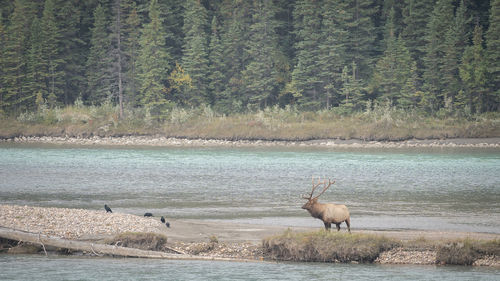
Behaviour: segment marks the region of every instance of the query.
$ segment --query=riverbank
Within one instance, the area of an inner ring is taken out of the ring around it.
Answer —
[[[288,141],[278,140],[274,141],[256,140],[240,140],[206,139],[172,138],[159,136],[137,136],[103,137],[95,136],[86,138],[72,137],[28,136],[30,137],[17,137],[0,140],[0,142],[11,143],[44,144],[67,145],[102,146],[146,146],[169,147],[308,147],[331,148],[422,148],[500,148],[500,138],[466,138],[423,140],[416,139],[400,141],[369,141],[354,139],[349,140],[335,139],[322,139],[302,141]]]
[[[211,108],[204,106],[197,108],[175,108],[166,113],[160,120],[153,119],[145,110],[139,108],[126,110],[123,118],[118,118],[118,108],[109,104],[98,107],[78,105],[22,113],[18,116],[0,118],[0,139],[7,139],[48,136],[49,137],[90,139],[96,136],[100,137],[145,136],[195,140],[200,139],[205,140],[256,141],[271,141],[301,142],[313,140],[357,140],[382,142],[397,141],[484,138],[500,138],[500,114],[491,112],[483,114],[471,115],[464,112],[455,114],[445,111],[433,114],[412,110],[403,110],[398,108],[377,106],[364,112],[344,112],[336,110],[302,111],[292,107],[281,108],[276,107],[227,115],[216,112]]]
[[[143,217],[120,213],[107,213],[103,210],[91,210],[60,208],[47,208],[28,206],[0,205],[0,227],[63,239],[69,241],[85,241],[100,244],[116,245],[124,243],[125,239],[122,235],[126,234],[134,236],[138,233],[150,233],[156,247],[151,248],[151,243],[138,243],[148,248],[142,250],[164,251],[183,254],[191,257],[238,260],[281,260],[268,251],[262,242],[292,231],[300,234],[319,230],[315,228],[294,227],[293,230],[283,226],[255,225],[195,220],[175,220],[167,219],[170,223],[170,229],[156,217]],[[395,245],[380,252],[373,262],[388,264],[436,264],[438,251],[441,246],[454,245],[465,239],[471,239],[475,241],[494,241],[494,245],[498,245],[500,234],[456,232],[424,231],[370,231],[353,229],[353,234],[374,239],[386,239]],[[474,256],[474,265],[500,266],[499,255]],[[19,252],[19,242],[3,242],[3,252]],[[30,245],[32,253],[44,253],[41,245]],[[158,245],[158,237],[166,237],[167,243],[163,245]],[[82,254],[94,255],[98,253],[87,252]],[[346,235],[341,233],[337,237],[342,237]],[[136,240],[145,240],[144,237]]]

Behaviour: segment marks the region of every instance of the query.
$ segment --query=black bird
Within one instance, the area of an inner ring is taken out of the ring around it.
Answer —
[[[161,222],[164,223],[165,223],[165,219],[164,216],[161,216]]]
[[[166,223],[167,228],[170,228],[170,224],[171,223],[167,222]]]
[[[107,213],[109,212],[112,213],[112,212],[111,208],[107,205],[105,203],[104,207]]]
[[[154,214],[148,212],[144,214],[144,217],[152,217],[153,215]]]

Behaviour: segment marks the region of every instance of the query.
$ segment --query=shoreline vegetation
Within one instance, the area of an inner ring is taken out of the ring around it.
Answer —
[[[189,146],[222,145],[235,146],[258,145],[290,145],[343,146],[347,145],[403,147],[414,146],[498,146],[500,142],[500,115],[493,113],[471,116],[452,114],[430,116],[414,111],[406,111],[391,107],[377,107],[369,111],[348,114],[332,110],[310,112],[300,111],[292,107],[281,108],[275,107],[245,113],[228,115],[218,113],[208,106],[188,109],[178,108],[171,109],[162,121],[152,118],[143,108],[129,109],[125,110],[125,118],[119,119],[119,108],[110,104],[98,106],[85,106],[80,104],[63,108],[43,108],[35,112],[26,112],[15,118],[0,118],[0,141],[89,144],[118,145],[182,145]]]
[[[0,253],[15,254],[68,255],[135,257],[178,259],[234,261],[268,261],[339,262],[350,263],[467,265],[500,267],[500,240],[498,234],[473,233],[447,233],[439,231],[416,233],[409,231],[378,231],[354,230],[352,235],[342,232],[328,232],[311,228],[289,228],[272,226],[255,233],[256,229],[267,227],[263,226],[201,221],[188,221],[176,220],[172,221],[172,228],[167,228],[155,217],[149,218],[120,213],[106,213],[105,211],[8,205],[0,205]],[[227,237],[239,237],[235,240],[226,239]]]

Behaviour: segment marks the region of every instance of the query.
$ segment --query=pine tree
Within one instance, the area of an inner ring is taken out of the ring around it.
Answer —
[[[337,0],[326,0],[324,3],[323,16],[322,32],[322,39],[319,45],[319,58],[318,67],[320,70],[319,76],[322,82],[325,103],[325,107],[329,108],[333,105],[339,105],[342,100],[342,95],[341,91],[342,83],[342,75],[343,67],[348,64],[346,57],[346,46],[348,38],[346,23],[350,16],[346,8],[346,2]]]
[[[5,76],[5,71],[6,51],[5,44],[7,37],[2,13],[0,11],[0,119],[5,114],[4,105],[5,86],[3,77]]]
[[[56,20],[58,24],[60,35],[59,45],[60,51],[59,55],[62,61],[61,70],[63,76],[62,81],[63,96],[61,100],[66,104],[71,104],[78,98],[82,98],[82,94],[85,90],[87,83],[85,75],[85,67],[88,53],[87,38],[86,36],[90,34],[87,27],[84,23],[85,2],[77,0],[56,1]]]
[[[345,99],[343,102],[343,106],[347,109],[351,110],[356,108],[360,106],[363,101],[362,96],[362,90],[363,88],[360,80],[357,76],[358,71],[357,70],[357,65],[353,60],[350,70],[348,66],[344,66],[341,77],[342,79],[342,86],[341,90],[342,94]]]
[[[43,58],[47,67],[41,72],[45,79],[47,87],[47,99],[50,105],[54,107],[58,100],[62,101],[63,91],[63,84],[64,74],[61,68],[63,61],[60,54],[61,50],[60,49],[61,34],[56,21],[55,14],[55,4],[54,0],[46,0],[41,21],[42,41]]]
[[[375,16],[378,11],[376,0],[354,0],[349,2],[348,12],[351,17],[347,22],[348,30],[348,42],[346,47],[348,51],[346,54],[347,61],[354,61],[357,66],[356,78],[362,80],[365,85],[372,73],[374,64],[377,54],[376,40],[377,36],[377,30],[374,23]]]
[[[466,45],[469,40],[468,28],[469,22],[466,13],[467,10],[464,1],[462,0],[457,10],[453,23],[446,32],[444,46],[444,55],[442,67],[442,81],[445,104],[451,104],[455,101],[455,96],[461,89],[461,84],[459,80],[459,64]]]
[[[473,45],[466,48],[463,55],[459,71],[460,71],[460,77],[465,85],[464,94],[457,99],[459,99],[458,104],[468,104],[471,113],[479,112],[480,113],[486,110],[485,93],[487,82],[487,64],[485,54],[483,47],[482,28],[478,25],[476,25],[473,35]]]
[[[489,28],[486,34],[486,53],[488,64],[488,92],[486,104],[487,104],[487,109],[492,111],[499,110],[500,102],[500,0],[492,0],[489,19]]]
[[[321,7],[318,1],[301,0],[297,2],[294,12],[295,24],[296,46],[295,44],[297,63],[292,73],[292,83],[296,88],[298,100],[302,107],[309,109],[317,109],[320,107],[321,81],[319,78],[319,70],[317,66],[319,62],[319,44],[321,41],[321,35],[319,31],[321,30]]]
[[[242,73],[248,63],[249,57],[246,47],[249,41],[248,30],[250,19],[250,1],[228,1],[228,4],[223,6],[223,13],[229,15],[225,20],[225,28],[222,37],[223,54],[225,69],[224,68],[225,77],[224,81],[226,86],[225,90],[223,94],[224,98],[231,104],[230,109],[231,112],[237,112],[243,110],[243,102],[244,98],[241,94],[243,91],[244,84],[242,78]]]
[[[34,101],[34,97],[33,93],[29,93],[25,88],[27,68],[27,51],[29,47],[29,42],[26,30],[30,31],[31,21],[34,16],[30,2],[26,0],[16,0],[14,3],[14,9],[9,19],[9,24],[6,29],[6,35],[3,70],[4,74],[2,77],[3,81],[4,91],[2,105],[5,112],[17,112],[31,108],[35,105],[29,102]]]
[[[137,63],[140,46],[139,42],[140,32],[140,21],[135,1],[130,0],[122,0],[122,9],[124,17],[124,25],[122,29],[123,43],[123,53],[125,57],[124,70],[126,74],[124,78],[125,90],[125,95],[124,99],[133,105],[136,105],[140,103],[137,92],[139,81],[138,82]]]
[[[409,51],[406,47],[402,38],[396,38],[394,23],[394,10],[392,9],[386,25],[388,32],[384,41],[386,42],[386,49],[383,57],[381,57],[377,63],[373,79],[374,85],[380,92],[379,100],[394,106],[408,107],[412,105],[412,97],[416,91],[415,71],[416,65],[410,55]]]
[[[184,37],[185,35],[183,27],[184,19],[184,12],[185,0],[164,0],[159,2],[161,13],[162,11],[163,25],[166,36],[165,39],[165,46],[168,53],[171,58],[171,61],[169,61],[169,69],[173,69],[176,64],[182,62],[183,52],[183,48],[185,44]]]
[[[45,75],[42,74],[43,71],[47,69],[47,63],[44,59],[42,36],[42,31],[40,21],[36,16],[32,23],[31,28],[30,43],[30,47],[28,55],[27,67],[28,73],[27,71],[26,88],[28,93],[32,93],[34,95],[41,95],[43,100],[43,97],[47,98],[48,94],[48,90],[47,86],[45,82]]]
[[[427,41],[426,50],[426,54],[424,58],[425,70],[423,74],[424,82],[424,88],[428,96],[429,104],[426,106],[433,111],[441,107],[444,101],[442,92],[444,88],[441,72],[443,70],[445,43],[445,35],[447,30],[449,29],[453,22],[453,12],[454,8],[452,4],[452,0],[438,0],[435,6],[427,28],[426,41]]]
[[[417,70],[417,65],[416,61],[412,58],[409,50],[406,46],[406,41],[400,36],[397,42],[398,57],[400,62],[400,66],[399,79],[402,83],[400,93],[398,100],[398,105],[404,108],[417,107],[416,98],[418,92],[418,84],[419,80]]]
[[[109,26],[109,22],[106,16],[106,11],[104,7],[99,4],[96,8],[94,14],[94,25],[92,29],[91,45],[86,67],[87,69],[88,93],[88,100],[94,103],[99,104],[110,98],[111,90],[111,75],[110,44],[111,44],[108,27]]]
[[[377,62],[373,80],[381,92],[380,99],[387,101],[392,105],[396,104],[396,100],[399,94],[401,81],[398,81],[399,62],[398,57],[397,43],[393,20],[394,18],[394,9],[392,9],[389,17],[386,23],[386,28],[387,32],[384,40],[386,43],[386,48],[384,52],[384,56]]]
[[[435,0],[404,0],[405,5],[402,12],[404,27],[401,34],[403,39],[405,40],[405,44],[408,48],[414,60],[416,61],[418,70],[418,76],[421,77],[424,67],[423,59],[426,52],[427,40],[426,42],[427,26],[429,19],[429,15],[431,15],[433,10]]]
[[[182,64],[184,69],[192,80],[192,86],[187,88],[185,92],[185,102],[193,106],[197,106],[201,104],[210,104],[212,101],[207,88],[208,80],[208,51],[207,28],[208,19],[207,12],[199,0],[189,0],[185,2],[184,30],[185,36],[185,45],[183,49],[183,57]]]
[[[112,92],[117,94],[118,98],[119,111],[119,115],[120,119],[123,119],[124,97],[124,73],[125,55],[123,50],[124,48],[124,31],[125,23],[123,11],[123,5],[122,0],[114,0],[113,3],[112,8],[114,20],[113,19],[111,34],[111,51],[113,71],[113,75],[112,79],[114,86],[112,88]]]
[[[217,23],[217,18],[214,16],[212,20],[211,27],[211,37],[209,45],[209,66],[208,89],[210,92],[210,94],[213,98],[213,102],[216,110],[227,113],[229,108],[229,104],[227,104],[228,99],[224,97],[224,74],[223,55],[223,51],[220,38],[220,29]]]
[[[165,115],[171,104],[166,97],[166,82],[168,75],[170,58],[165,47],[165,33],[163,29],[161,16],[157,0],[152,0],[149,7],[149,23],[145,24],[142,30],[140,41],[141,50],[138,59],[138,76],[141,83],[139,90],[141,94],[141,103],[148,110],[152,117],[161,120],[165,118]]]
[[[278,40],[276,32],[277,24],[275,17],[276,13],[276,8],[271,0],[254,1],[253,18],[253,22],[250,28],[250,35],[253,40],[249,42],[248,51],[250,58],[249,62],[242,74],[245,83],[244,94],[244,102],[259,108],[265,108],[277,100],[277,71],[275,68],[275,62],[279,52],[278,47]]]

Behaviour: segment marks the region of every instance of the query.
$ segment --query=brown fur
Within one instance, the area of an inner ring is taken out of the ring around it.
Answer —
[[[311,215],[311,216],[319,219],[323,221],[325,226],[325,230],[330,230],[331,224],[335,224],[339,232],[340,228],[340,223],[345,222],[348,230],[350,234],[350,215],[348,209],[345,205],[340,205],[329,203],[325,204],[319,203],[317,198],[309,199],[307,203],[302,206],[302,208],[307,210]]]

